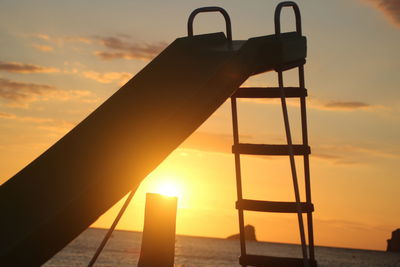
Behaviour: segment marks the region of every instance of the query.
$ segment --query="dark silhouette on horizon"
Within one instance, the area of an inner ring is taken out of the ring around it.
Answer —
[[[244,228],[244,230],[245,240],[250,241],[256,241],[257,243],[257,240],[255,232],[255,227],[252,225],[246,225]],[[228,238],[226,239],[235,240],[240,240],[240,233],[226,237]]]
[[[387,242],[387,252],[399,252],[400,254],[400,228],[392,232],[391,239],[388,239]]]

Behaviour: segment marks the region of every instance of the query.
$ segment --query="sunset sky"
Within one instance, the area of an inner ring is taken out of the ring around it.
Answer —
[[[308,38],[308,55],[306,68],[306,86],[309,91],[308,104],[309,138],[312,151],[311,172],[315,225],[315,240],[317,245],[384,250],[391,231],[400,227],[399,197],[400,193],[400,176],[397,168],[400,162],[400,2],[395,0],[347,0],[325,1],[308,0],[299,2],[303,21],[303,33]],[[123,0],[107,1],[1,0],[0,8],[0,185],[42,153],[95,109],[147,64],[174,39],[186,35],[187,18],[192,10],[200,6],[217,5],[226,9],[231,16],[234,40],[273,34],[273,12],[278,1],[176,1],[131,1]],[[179,199],[177,222],[177,233],[187,235],[225,237],[238,231],[237,213],[234,207],[236,196],[234,169],[234,159],[231,153],[232,135],[230,103],[226,102],[218,111],[144,180],[119,225],[120,229],[142,230],[145,193],[158,191],[161,183],[176,186]],[[294,199],[288,158],[243,156],[244,197],[257,199],[290,201]],[[279,101],[239,101],[239,122],[242,141],[258,143],[284,143],[284,129]],[[245,213],[246,223],[255,225],[258,239],[265,241],[299,243],[296,214]],[[195,19],[195,33],[222,31],[226,28],[220,16],[213,14],[204,14]],[[245,86],[276,86],[276,73],[266,73],[247,80]],[[300,142],[298,102],[289,101],[294,140]],[[121,201],[92,226],[108,228],[122,203]],[[282,15],[283,29],[293,30],[292,11],[285,10]],[[294,71],[288,71],[288,85],[295,84]]]

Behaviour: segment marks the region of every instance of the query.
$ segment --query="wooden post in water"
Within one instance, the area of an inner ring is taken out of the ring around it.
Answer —
[[[142,243],[138,267],[174,267],[175,238],[176,219],[177,205],[177,197],[171,197],[153,193],[147,193],[146,197],[145,214],[144,226],[142,238]]]

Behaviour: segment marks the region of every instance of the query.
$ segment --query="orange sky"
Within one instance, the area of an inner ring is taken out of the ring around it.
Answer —
[[[400,157],[400,95],[399,84],[400,54],[398,50],[400,42],[398,9],[385,5],[386,1],[342,0],[338,1],[305,1],[300,3],[304,32],[308,39],[308,61],[306,67],[306,83],[309,90],[308,106],[310,139],[312,149],[311,168],[313,199],[315,206],[315,238],[318,245],[375,249],[385,249],[391,231],[400,227],[400,216],[397,208],[400,183],[397,167]],[[186,35],[186,19],[194,8],[210,4],[215,5],[214,1],[170,1],[167,6],[161,1],[134,3],[123,1],[99,1],[98,6],[88,13],[93,7],[78,1],[59,3],[44,1],[18,3],[4,0],[0,12],[0,38],[3,52],[0,56],[0,184],[8,179],[69,131],[144,66],[169,43],[178,37]],[[233,155],[229,152],[232,143],[230,106],[227,102],[210,119],[143,182],[119,226],[122,229],[142,230],[145,192],[154,191],[160,183],[166,180],[176,183],[181,191],[177,221],[177,232],[181,234],[224,237],[237,232],[237,216],[234,204],[236,198]],[[243,161],[243,177],[245,196],[268,200],[293,200],[288,158],[245,157]],[[278,143],[284,141],[284,131],[279,103],[272,101],[240,101],[239,106],[242,139],[249,142]],[[243,1],[218,1],[219,5],[227,9],[232,18],[234,40],[273,33],[272,14],[277,1],[255,1],[245,5]],[[246,213],[246,222],[255,226],[259,240],[298,243],[297,216],[259,213]],[[196,32],[209,32],[223,29],[222,20],[205,14],[195,22]],[[250,78],[244,85],[253,86],[276,85],[276,75],[269,73]],[[299,140],[298,105],[294,100],[289,102],[295,141]],[[99,219],[93,226],[109,227],[121,203]],[[285,30],[292,23],[290,13],[283,12]],[[294,76],[291,71],[287,76],[289,83],[294,83]]]

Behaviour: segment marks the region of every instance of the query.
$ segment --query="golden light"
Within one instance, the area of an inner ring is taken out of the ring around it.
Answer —
[[[174,181],[169,180],[167,181],[163,181],[158,184],[154,192],[160,194],[167,196],[174,196],[180,198],[182,194],[182,192],[180,186]]]

